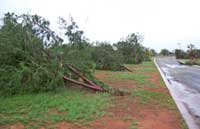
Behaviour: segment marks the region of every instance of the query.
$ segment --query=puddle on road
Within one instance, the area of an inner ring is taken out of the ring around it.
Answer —
[[[167,67],[172,68],[186,68],[187,66],[176,64],[171,65],[167,64],[166,65]]]

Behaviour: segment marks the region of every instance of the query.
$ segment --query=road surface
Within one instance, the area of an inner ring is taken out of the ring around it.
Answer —
[[[172,91],[174,95],[172,95],[175,101],[182,104],[187,111],[191,118],[190,122],[186,120],[187,124],[196,124],[194,125],[198,128],[196,129],[200,129],[200,67],[180,65],[177,60],[173,57],[163,57],[159,58],[156,58],[156,62],[160,68],[163,74],[169,83],[171,85],[168,87],[171,93]],[[189,116],[184,116],[184,118],[187,117]],[[178,109],[181,110],[183,109]]]

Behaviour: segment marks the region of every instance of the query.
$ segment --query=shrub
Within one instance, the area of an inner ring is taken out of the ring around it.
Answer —
[[[102,43],[98,44],[98,45],[94,47],[92,54],[92,59],[95,63],[96,67],[96,69],[107,70],[115,70],[113,71],[121,70],[120,64],[122,63],[122,56],[113,49],[112,45],[111,45],[107,43]]]
[[[187,53],[182,50],[178,49],[175,50],[175,55],[177,59],[188,59],[189,57]]]
[[[59,38],[49,29],[49,22],[36,15],[23,15],[17,16],[13,14],[7,13],[4,18],[4,24],[0,30],[0,63],[1,61],[0,68],[1,73],[0,76],[0,90],[1,88],[0,94],[7,95],[47,91],[53,91],[59,88],[64,87],[64,84],[62,78],[64,74],[66,74],[64,67],[60,64],[59,59],[58,52],[60,51],[53,52],[52,45],[54,46],[58,45]],[[78,64],[78,62],[71,62],[74,64]],[[70,58],[70,54],[68,54],[68,58]],[[79,62],[81,62],[80,57],[79,58]],[[20,20],[17,18],[21,18]],[[77,53],[77,51],[73,53]]]
[[[121,53],[123,57],[123,63],[128,64],[138,64],[143,62],[146,58],[148,56],[144,54],[146,54],[145,51],[146,48],[144,47],[140,44],[142,37],[142,36],[137,33],[133,33],[129,35],[128,35],[125,40],[120,41],[117,43],[113,45],[117,48],[118,53]]]

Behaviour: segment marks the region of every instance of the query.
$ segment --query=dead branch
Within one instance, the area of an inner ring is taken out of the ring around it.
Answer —
[[[126,70],[130,72],[134,72],[133,71],[129,69],[125,66],[120,64],[120,68],[121,67]]]

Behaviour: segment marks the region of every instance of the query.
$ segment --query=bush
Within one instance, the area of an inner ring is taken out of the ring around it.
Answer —
[[[98,44],[98,45],[94,47],[92,54],[92,59],[95,63],[96,67],[96,69],[105,70],[112,70],[114,71],[121,70],[120,64],[122,63],[122,56],[113,49],[112,45],[111,45],[107,43],[102,43]]]
[[[102,82],[97,79],[94,75],[95,68],[96,66],[94,60],[92,60],[92,53],[94,48],[91,44],[84,42],[82,43],[78,43],[59,45],[55,45],[51,47],[51,52],[60,57],[60,62],[63,66],[66,64],[71,64],[82,73],[83,73],[83,75],[97,84],[105,88],[107,88],[109,87]],[[65,75],[73,79],[80,79],[75,74],[68,69],[64,69],[64,75]],[[81,46],[81,47],[79,46],[80,44]],[[62,54],[59,54],[60,53]]]
[[[161,55],[166,56],[170,56],[172,53],[167,49],[162,49],[160,53]]]
[[[51,58],[49,59],[45,52],[47,52],[47,49],[41,48],[37,46],[32,47],[31,45],[27,44],[26,43],[27,46],[23,49],[22,50],[24,42],[18,41],[12,42],[10,37],[5,40],[1,40],[1,45],[3,49],[1,49],[1,52],[5,55],[0,57],[0,62],[2,62],[0,65],[0,72],[1,70],[0,79],[0,87],[1,89],[0,94],[8,95],[37,92],[54,90],[60,87],[64,86],[62,78],[63,74],[63,68],[60,67],[57,63],[57,62],[56,58]],[[16,35],[12,34],[12,38]],[[11,34],[6,35],[9,37],[10,35]],[[34,42],[35,45],[38,42]],[[8,49],[4,48],[8,46]],[[41,49],[38,52],[37,49]],[[42,46],[42,42],[40,42],[41,44]],[[13,40],[17,40],[17,37],[16,39]],[[8,50],[11,49],[11,51]]]
[[[55,35],[51,35],[54,33],[48,28],[49,22],[43,19],[38,16],[33,15],[25,15],[17,16],[13,14],[7,13],[4,18],[4,24],[0,30],[0,63],[1,61],[0,68],[1,73],[0,76],[0,90],[1,88],[0,94],[8,95],[37,92],[50,91],[55,91],[56,89],[64,87],[63,79],[62,78],[66,72],[62,66],[59,61],[58,51],[54,52],[50,45],[57,44],[56,42]],[[17,18],[22,18],[19,23]],[[77,62],[71,62],[74,64],[80,64]],[[82,58],[81,60],[79,56],[79,62],[81,62]],[[77,51],[73,53],[77,53]],[[54,39],[54,41],[51,40]]]
[[[69,43],[67,44],[62,44],[62,39],[58,36],[49,28],[50,22],[39,16],[23,14],[18,16],[13,13],[7,13],[3,19],[3,25],[0,29],[0,78],[0,95],[9,95],[30,93],[37,92],[55,91],[56,90],[64,87],[63,76],[65,75],[73,79],[80,79],[69,70],[65,68],[65,64],[71,64],[81,72],[88,78],[101,86],[107,87],[106,85],[95,78],[94,73],[95,68],[105,70],[121,70],[121,64],[128,63],[141,63],[142,61],[151,59],[149,50],[143,47],[138,41],[140,36],[134,33],[128,36],[126,40],[118,43],[114,46],[107,43],[100,43],[95,46],[89,43],[82,30],[81,31],[71,17],[69,24],[63,19],[61,19],[62,27],[65,31],[64,35],[68,37]]]
[[[178,49],[175,50],[175,55],[177,59],[188,59],[189,57],[188,53],[187,53],[182,50]]]
[[[137,34],[133,33],[129,35],[128,35],[125,40],[120,41],[117,43],[113,45],[117,48],[117,52],[121,54],[123,57],[123,63],[126,64],[138,64],[143,62],[144,60],[148,60],[148,53],[146,53],[145,54],[146,48],[142,46],[139,42],[142,38],[142,36],[136,33]]]

